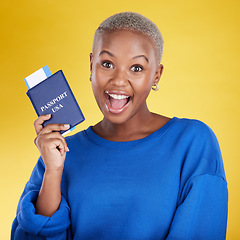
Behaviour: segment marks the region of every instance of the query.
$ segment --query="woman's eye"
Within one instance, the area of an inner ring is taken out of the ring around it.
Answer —
[[[106,68],[113,68],[114,67],[112,63],[110,62],[104,61],[106,62],[102,62],[102,66]]]
[[[131,67],[131,70],[135,72],[141,72],[143,69],[143,67],[139,65],[135,65]]]

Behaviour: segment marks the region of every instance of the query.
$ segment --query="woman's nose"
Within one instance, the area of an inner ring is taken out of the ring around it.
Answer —
[[[120,87],[124,87],[127,86],[128,82],[128,78],[126,72],[122,70],[116,70],[114,75],[111,80],[111,83],[116,86]]]

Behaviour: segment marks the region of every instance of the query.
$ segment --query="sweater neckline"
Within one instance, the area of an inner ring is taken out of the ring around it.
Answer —
[[[167,123],[157,130],[151,134],[143,138],[137,140],[127,141],[122,142],[116,141],[107,140],[103,138],[98,135],[93,131],[92,126],[88,127],[84,132],[86,136],[88,139],[89,140],[100,146],[105,148],[116,149],[122,150],[128,148],[137,148],[146,143],[147,142],[155,141],[155,140],[160,138],[170,127],[178,118],[176,117],[174,117],[167,122]]]

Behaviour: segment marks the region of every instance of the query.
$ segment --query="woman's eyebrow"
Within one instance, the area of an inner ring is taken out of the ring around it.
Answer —
[[[99,56],[103,54],[104,53],[105,53],[113,57],[115,56],[111,53],[105,50],[102,50],[99,55]]]
[[[99,54],[99,56],[105,53],[111,56],[111,57],[115,57],[113,54],[106,50],[102,50]],[[149,64],[149,62],[148,58],[144,55],[138,55],[134,57],[133,58],[133,59],[143,57]]]
[[[133,58],[133,59],[137,58],[142,57],[149,63],[149,62],[148,58],[144,55],[139,55],[134,57]]]

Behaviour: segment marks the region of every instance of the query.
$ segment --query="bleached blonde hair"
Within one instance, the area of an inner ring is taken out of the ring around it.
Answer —
[[[122,12],[113,15],[104,20],[99,26],[95,33],[93,42],[92,51],[94,51],[98,39],[101,34],[105,32],[111,32],[115,31],[122,30],[134,31],[146,35],[152,39],[155,46],[157,50],[157,59],[158,63],[160,63],[162,58],[163,46],[163,40],[162,35],[157,26],[151,20],[140,14],[133,12]]]

